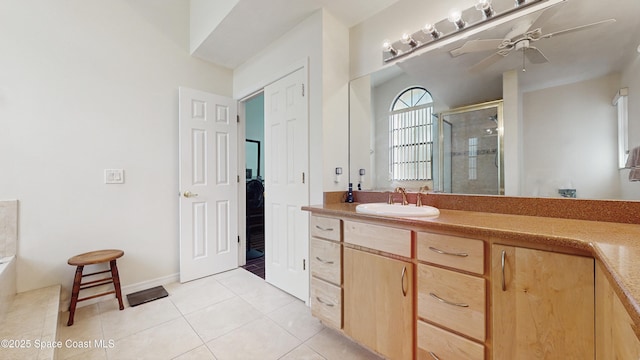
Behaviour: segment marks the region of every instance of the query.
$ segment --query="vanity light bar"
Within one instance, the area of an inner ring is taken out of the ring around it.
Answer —
[[[428,24],[418,31],[413,33],[405,33],[400,40],[393,42],[385,41],[383,47],[383,64],[413,53],[419,49],[427,51],[436,47],[441,47],[459,40],[463,37],[468,37],[493,27],[532,13],[542,10],[567,0],[539,0],[517,1],[515,7],[512,0],[479,0],[476,5],[461,11],[452,11],[447,18],[433,24]]]

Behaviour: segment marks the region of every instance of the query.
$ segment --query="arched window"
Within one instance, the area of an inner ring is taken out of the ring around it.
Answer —
[[[412,87],[401,92],[395,99],[391,106],[389,115],[390,173],[393,180],[432,180],[433,129],[433,100],[430,94],[426,89],[419,87]]]

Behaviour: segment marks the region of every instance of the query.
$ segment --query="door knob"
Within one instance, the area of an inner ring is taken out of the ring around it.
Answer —
[[[185,191],[183,194],[184,197],[189,198],[193,197],[197,197],[198,195],[197,193],[193,193],[189,191]]]

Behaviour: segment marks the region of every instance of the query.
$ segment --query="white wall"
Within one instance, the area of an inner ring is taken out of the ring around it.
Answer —
[[[189,0],[190,4],[190,20],[189,24],[190,32],[190,53],[194,53],[198,48],[207,38],[211,33],[225,18],[237,4],[240,0]]]
[[[523,196],[558,196],[557,188],[576,188],[578,198],[603,199],[614,199],[619,198],[617,159],[617,130],[616,109],[611,104],[611,100],[618,89],[619,81],[619,73],[587,81],[535,91],[523,94],[523,127],[524,183]]]
[[[61,283],[68,297],[74,269],[66,263],[68,258],[85,251],[107,248],[121,248],[126,255],[118,261],[123,286],[174,275],[179,271],[178,218],[178,86],[186,86],[229,96],[232,92],[232,72],[189,56],[189,2],[181,0],[140,0],[135,2],[123,0],[31,0],[33,1],[0,1],[0,199],[15,198],[20,200],[18,255],[18,292]],[[125,172],[125,185],[107,185],[102,182],[104,168],[122,168]]]
[[[330,13],[324,10],[323,14],[322,41],[322,110],[323,132],[323,191],[344,191],[348,188],[349,178],[349,119],[348,115],[349,109],[349,30]],[[335,179],[335,170],[338,166],[343,169],[343,174],[336,184]],[[357,183],[356,178],[351,181]]]
[[[351,79],[371,73],[382,67],[382,45],[385,40],[397,41],[405,31],[412,33],[420,29],[427,23],[435,23],[446,18],[453,8],[465,9],[474,6],[477,0],[429,1],[419,0],[400,0],[382,11],[351,28],[350,33],[350,67]]]
[[[310,204],[320,204],[323,200],[323,191],[330,191],[332,187],[333,175],[324,172],[341,165],[347,175],[347,136],[340,133],[348,130],[347,124],[348,114],[347,91],[348,77],[345,70],[348,63],[347,54],[336,54],[345,47],[344,38],[347,34],[343,26],[337,23],[332,15],[323,10],[319,10],[244,64],[234,70],[234,98],[241,98],[246,96],[285,75],[301,62],[308,61],[309,128]],[[329,131],[331,135],[340,137],[339,141],[331,138],[325,131]],[[335,147],[339,147],[336,153],[327,147]],[[332,46],[326,43],[324,37],[333,42]],[[327,57],[323,55],[326,47]],[[340,188],[346,190],[345,185]]]
[[[351,81],[349,97],[350,109],[349,117],[350,125],[350,141],[349,145],[350,149],[350,176],[353,180],[355,189],[360,180],[359,169],[364,169],[366,174],[362,177],[361,188],[367,190],[375,188],[375,178],[376,174],[375,161],[375,157],[373,153],[375,142],[374,119],[371,85],[371,81],[369,76],[365,76]]]
[[[522,195],[523,161],[523,148],[522,111],[522,98],[519,86],[518,70],[511,70],[503,73],[503,155],[504,194],[508,196],[515,196]]]
[[[628,135],[629,133],[628,144],[630,149],[640,146],[640,55],[637,54],[636,60],[632,61],[622,74],[619,88],[623,88],[627,87],[629,89],[628,104]],[[631,182],[628,180],[629,170],[625,169],[620,171],[620,182],[622,198],[630,200],[640,200],[640,182]]]
[[[322,53],[320,44],[322,43],[322,12],[318,11],[280,38],[268,46],[265,50],[234,70],[233,83],[234,98],[240,99],[256,91],[292,71],[297,64],[308,61],[309,130],[310,134],[322,134],[322,92],[321,88],[322,80]],[[310,162],[309,182],[311,203],[322,203],[322,136],[310,136],[309,150]]]

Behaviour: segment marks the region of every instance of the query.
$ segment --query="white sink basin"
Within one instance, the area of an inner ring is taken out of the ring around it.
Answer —
[[[365,204],[360,204],[356,206],[356,212],[365,214],[385,216],[408,217],[431,217],[439,215],[439,211],[437,208],[429,206],[424,206],[418,207],[413,204],[407,205],[380,203],[367,203]]]

